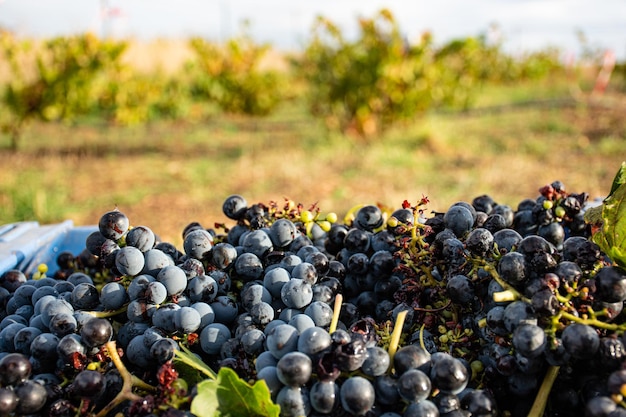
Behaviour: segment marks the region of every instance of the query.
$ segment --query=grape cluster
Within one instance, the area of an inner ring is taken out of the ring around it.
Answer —
[[[626,299],[626,272],[613,264],[590,239],[591,227],[583,221],[588,195],[568,193],[559,181],[541,188],[538,198],[522,200],[516,208],[495,202],[488,194],[451,205],[445,212],[426,212],[427,198],[394,209],[377,205],[356,206],[340,223],[334,213],[323,214],[315,205],[307,209],[292,202],[250,205],[242,196],[232,195],[223,202],[223,214],[234,224],[216,223],[212,229],[191,221],[182,232],[183,250],[161,240],[148,226],[134,226],[119,209],[103,214],[80,255],[59,254],[55,276],[47,276],[44,265],[31,278],[13,269],[0,278],[0,415],[133,415],[193,416],[189,408],[196,392],[176,371],[175,353],[184,347],[215,370],[229,366],[245,381],[264,380],[282,416],[444,416],[553,415],[621,416],[626,413],[622,397],[626,392],[623,304]]]

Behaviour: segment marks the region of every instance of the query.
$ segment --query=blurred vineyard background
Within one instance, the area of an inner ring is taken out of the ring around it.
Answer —
[[[361,36],[348,41],[331,19],[319,17],[303,50],[287,54],[256,42],[245,33],[221,44],[199,38],[145,42],[102,38],[88,34],[42,40],[19,38],[9,32],[0,32],[0,224],[24,220],[48,223],[71,219],[77,224],[94,224],[102,213],[118,206],[136,224],[148,225],[164,239],[180,245],[182,228],[193,220],[209,227],[224,220],[220,204],[229,194],[240,193],[251,203],[290,200],[343,214],[354,204],[374,203],[395,207],[429,196],[430,209],[444,211],[452,203],[488,193],[501,203],[516,206],[521,199],[536,196],[539,186],[561,179],[571,191],[602,197],[626,153],[626,63],[615,62],[610,52],[588,48],[574,60],[554,48],[513,55],[484,33],[439,44],[435,34],[426,33],[418,40],[405,40],[392,13],[382,9],[377,15],[360,19]]]

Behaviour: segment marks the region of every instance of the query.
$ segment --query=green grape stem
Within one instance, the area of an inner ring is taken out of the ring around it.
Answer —
[[[551,391],[553,385],[557,377],[560,368],[557,366],[550,366],[547,371],[536,397],[532,407],[527,417],[543,417],[548,398]]]
[[[140,400],[142,397],[132,392],[134,387],[151,392],[155,391],[155,387],[148,384],[136,376],[130,373],[123,363],[118,353],[115,341],[110,341],[105,344],[106,350],[111,360],[119,372],[123,381],[123,385],[120,391],[95,417],[105,417],[116,407],[123,402],[128,400],[129,401]]]

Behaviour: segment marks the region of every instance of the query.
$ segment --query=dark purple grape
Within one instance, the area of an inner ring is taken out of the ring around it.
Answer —
[[[130,224],[128,217],[123,213],[118,210],[113,210],[102,215],[98,225],[100,233],[106,238],[115,241],[121,239],[128,231]]]
[[[432,361],[432,365],[429,374],[434,388],[438,389],[443,393],[459,394],[468,384],[470,375],[464,364],[458,359],[448,354],[443,353],[436,361]]]
[[[382,226],[384,220],[381,209],[374,205],[365,205],[358,210],[355,216],[354,222],[353,224],[356,228],[370,232],[379,227]]]
[[[0,415],[5,416],[9,416],[16,408],[18,404],[19,399],[13,389],[5,388],[0,388]]]
[[[626,298],[626,275],[621,268],[614,266],[605,266],[597,272],[595,276],[596,296],[599,300],[610,303],[617,302],[623,302]]]
[[[579,359],[591,358],[598,351],[600,344],[600,339],[596,330],[592,327],[588,325],[579,323],[573,323],[564,328],[561,338],[566,351],[574,358]]]
[[[74,378],[70,387],[71,392],[79,397],[88,398],[92,398],[97,396],[102,392],[105,387],[105,378],[100,372],[92,370],[81,370]]]
[[[306,354],[295,351],[287,353],[279,359],[276,366],[277,368],[277,375],[280,381],[284,384],[291,387],[300,387],[306,384],[310,379],[312,372],[312,361]]]
[[[11,386],[26,380],[30,377],[32,370],[31,364],[26,356],[20,353],[8,353],[0,359],[0,379],[4,386]]]
[[[232,195],[227,197],[223,203],[222,208],[223,213],[229,218],[234,220],[238,220],[242,219],[246,211],[247,207],[247,202],[245,198],[239,195]]]
[[[14,392],[18,399],[18,403],[15,410],[17,413],[25,415],[37,413],[43,408],[47,400],[48,393],[43,385],[31,380],[26,380],[17,385]]]
[[[419,402],[428,398],[431,392],[432,387],[430,377],[419,369],[412,369],[402,373],[398,379],[398,391],[401,397],[406,401],[410,403],[415,402]]]
[[[111,339],[113,333],[113,329],[111,323],[107,319],[94,317],[85,323],[80,330],[81,339],[86,346],[91,347],[98,347],[103,345]]]
[[[375,398],[375,390],[369,380],[359,376],[354,376],[345,380],[340,387],[340,396],[343,409],[348,412],[357,415],[363,415],[369,411],[374,406]]]

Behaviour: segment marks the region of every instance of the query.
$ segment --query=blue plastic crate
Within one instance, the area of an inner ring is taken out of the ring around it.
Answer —
[[[56,260],[59,253],[68,251],[77,256],[85,247],[85,240],[90,233],[97,230],[97,226],[81,226],[75,227],[73,221],[67,220],[61,223],[42,225],[35,221],[18,222],[0,226],[0,276],[10,269],[19,269],[29,276],[34,272],[39,264],[44,263],[48,265],[49,269],[48,276],[53,274],[59,269]]]

